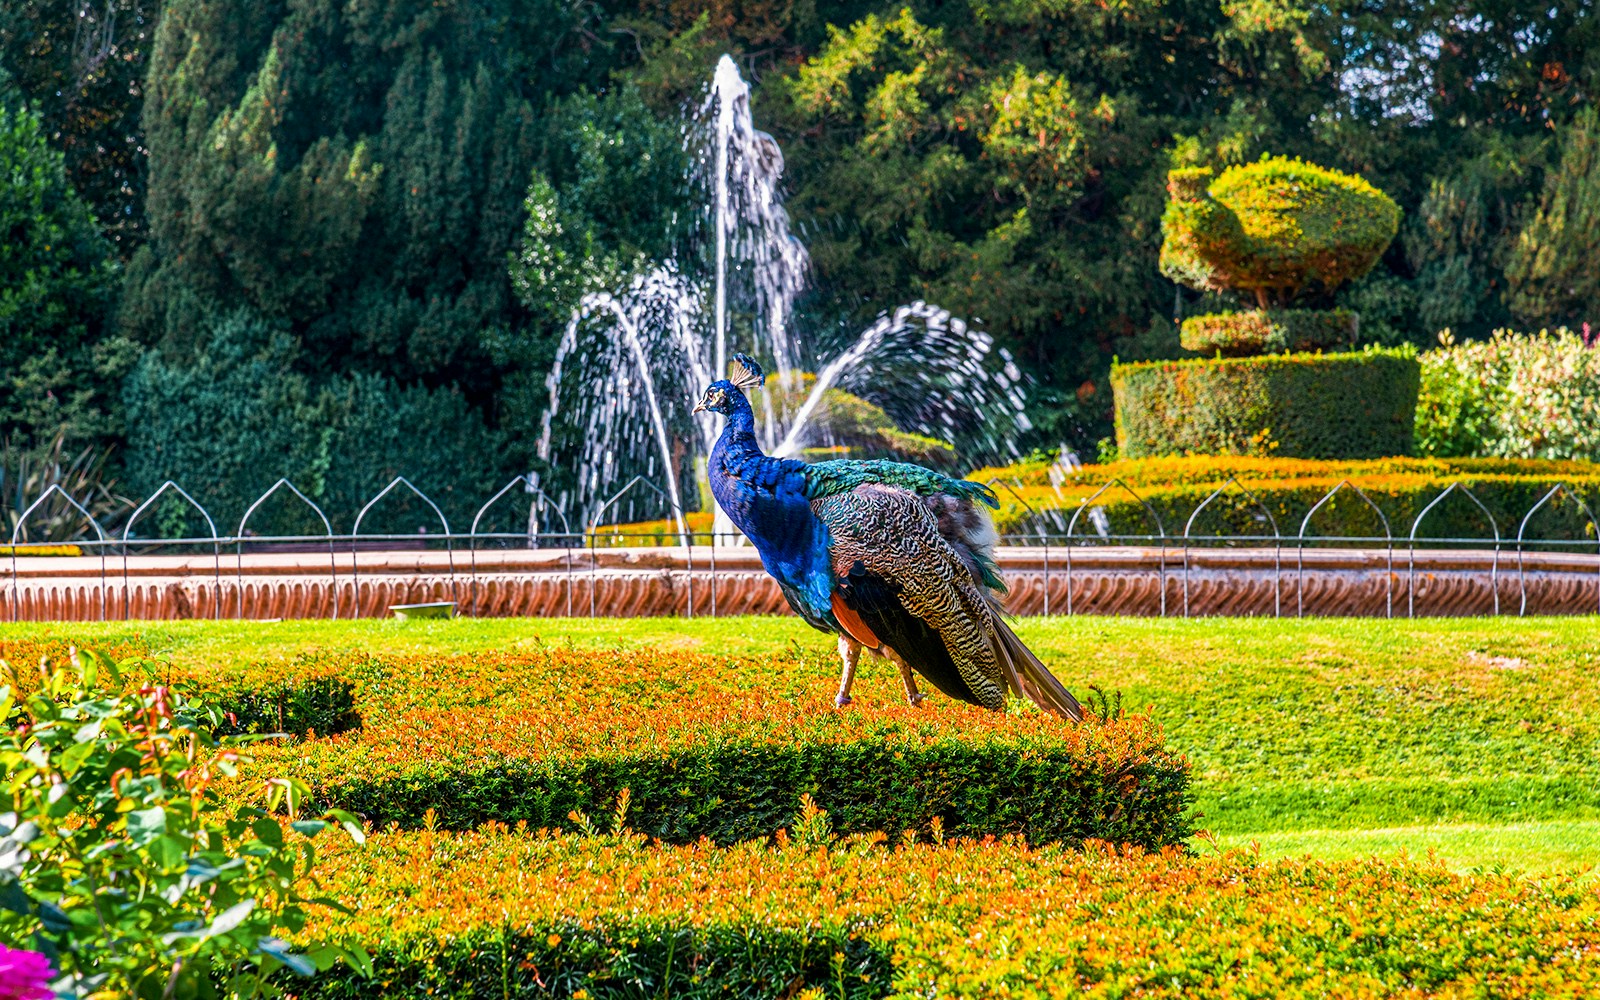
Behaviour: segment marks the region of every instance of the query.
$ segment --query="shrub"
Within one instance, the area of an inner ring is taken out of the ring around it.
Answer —
[[[445,827],[465,828],[490,820],[562,827],[572,812],[603,813],[623,787],[631,789],[634,827],[664,841],[729,843],[770,836],[786,822],[798,792],[810,792],[829,804],[840,832],[929,827],[936,820],[954,835],[1022,834],[1035,841],[1105,839],[1160,847],[1188,836],[1189,762],[1166,747],[1161,728],[1139,716],[1069,727],[1035,710],[999,714],[944,699],[912,709],[889,672],[858,677],[859,706],[843,712],[831,710],[834,670],[796,667],[788,658],[737,659],[652,649],[623,653],[574,650],[428,657],[389,656],[346,660],[343,675],[356,683],[361,730],[333,739],[264,749],[262,767],[294,767],[324,801],[367,816],[375,824],[419,825],[431,810]]]
[[[1230,357],[1239,357],[1269,353],[1302,352],[1354,345],[1358,329],[1356,315],[1345,310],[1252,310],[1248,311],[1188,317],[1181,325],[1181,344],[1187,350]]]
[[[1359,354],[1303,354],[1244,359],[1166,361],[1113,365],[1111,377],[1115,395],[1118,452],[1129,459],[1168,454],[1271,454],[1291,457],[1356,458],[1408,455],[1412,450],[1419,367],[1413,351],[1370,349]]]
[[[1169,202],[1162,221],[1161,271],[1170,278],[1197,290],[1242,293],[1262,306],[1286,304],[1306,292],[1330,291],[1367,273],[1396,234],[1401,212],[1392,199],[1361,178],[1279,156],[1229,168],[1213,181],[1210,168],[1180,169],[1168,175]]]
[[[450,388],[405,387],[383,377],[360,374],[316,380],[295,370],[296,344],[282,329],[242,312],[216,322],[209,350],[178,363],[151,352],[125,382],[123,399],[129,421],[128,443],[123,456],[128,491],[145,498],[171,477],[205,506],[222,534],[234,531],[249,505],[281,477],[289,478],[326,512],[336,531],[349,531],[360,507],[399,474],[408,477],[461,526],[511,473],[499,436]],[[394,493],[363,524],[363,532],[415,533],[420,525],[435,533],[442,529],[432,512]],[[278,496],[250,520],[255,533],[323,533],[322,521],[292,498]],[[140,523],[203,537],[207,529],[197,516],[183,511],[173,525],[153,513]]]
[[[1489,341],[1453,344],[1422,354],[1416,430],[1417,448],[1421,454],[1445,457],[1470,456],[1600,460],[1600,353],[1592,349],[1588,338],[1563,329],[1526,336],[1498,330]]]
[[[46,444],[59,433],[75,444],[103,444],[117,433],[119,422],[110,405],[116,381],[124,372],[133,347],[125,340],[107,336],[107,315],[117,288],[110,244],[100,235],[96,221],[68,180],[62,154],[47,145],[50,126],[23,103],[4,77],[0,77],[0,234],[0,387],[0,435],[29,448]]]
[[[336,810],[316,820],[295,815],[307,789],[295,780],[275,779],[262,807],[226,801],[216,790],[247,758],[238,739],[211,735],[223,723],[221,711],[182,687],[126,681],[111,659],[85,653],[68,669],[48,667],[37,689],[18,702],[11,687],[0,688],[0,756],[8,811],[0,820],[0,938],[38,946],[60,967],[64,986],[116,997],[256,996],[265,990],[264,976],[284,967],[304,976],[340,961],[365,969],[368,961],[360,947],[322,942],[299,954],[275,934],[301,932],[314,902],[303,893],[313,861],[312,839],[330,825],[342,825],[358,840],[362,835],[354,816]],[[272,814],[283,803],[291,813],[289,830]]]
[[[854,837],[823,844],[782,836],[774,848],[650,847],[638,835],[544,836],[501,828],[460,834],[417,832],[379,835],[363,853],[343,852],[327,860],[337,891],[349,894],[358,915],[343,924],[373,942],[378,975],[367,981],[321,977],[306,995],[321,998],[445,995],[467,999],[536,993],[589,997],[826,995],[831,997],[1020,996],[1278,997],[1468,995],[1487,980],[1508,995],[1536,995],[1557,984],[1575,996],[1600,988],[1600,966],[1587,958],[1600,944],[1600,899],[1571,879],[1534,880],[1501,874],[1454,875],[1434,861],[1262,862],[1241,854],[1197,858],[1094,846],[1081,853],[1007,842]]]

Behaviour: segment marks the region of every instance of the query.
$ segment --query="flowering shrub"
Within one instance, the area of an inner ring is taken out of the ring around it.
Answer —
[[[371,982],[320,979],[308,997],[445,994],[465,998],[548,993],[571,996],[792,996],[809,987],[831,997],[1022,996],[1281,997],[1470,996],[1488,982],[1502,996],[1587,996],[1600,988],[1600,895],[1573,880],[1452,874],[1433,861],[1263,862],[1244,854],[1196,857],[1092,845],[1082,852],[993,840],[970,841],[893,835],[844,838],[822,847],[781,834],[771,847],[652,846],[622,824],[612,833],[573,838],[498,827],[453,835],[427,830],[377,835],[366,852],[340,852],[326,860],[333,888],[350,899],[357,916],[340,923],[373,942],[378,973]]]
[[[790,656],[731,658],[653,648],[623,653],[552,649],[453,656],[386,656],[351,660],[343,669],[359,680],[360,729],[331,738],[262,750],[262,768],[293,771],[312,785],[320,798],[383,823],[417,824],[430,808],[447,827],[460,828],[491,820],[570,826],[569,813],[603,811],[622,788],[631,788],[635,827],[664,841],[691,842],[703,836],[723,844],[770,835],[787,821],[796,794],[807,790],[829,804],[840,832],[942,825],[953,834],[1023,834],[1036,841],[1097,838],[1159,846],[1188,836],[1189,761],[1166,748],[1161,728],[1140,715],[1098,720],[1074,727],[1029,707],[999,714],[937,696],[916,709],[906,704],[894,670],[864,669],[858,677],[855,707],[835,711],[833,664],[798,663]]]
[[[1544,459],[1600,459],[1600,351],[1593,350],[1587,325],[1582,335],[1565,329],[1524,335],[1498,330],[1489,341],[1454,344],[1446,334],[1446,346],[1421,354],[1422,382],[1417,411],[1417,445],[1419,453],[1441,457],[1480,456]]]
[[[38,952],[23,950],[14,950],[0,944],[0,1000],[53,1000],[55,993],[51,986],[55,974],[46,956]]]
[[[216,789],[246,760],[239,739],[213,737],[221,712],[183,687],[125,678],[113,660],[87,653],[73,658],[71,668],[48,666],[30,694],[17,701],[14,686],[0,687],[0,762],[6,811],[0,815],[0,940],[29,943],[59,964],[63,987],[105,997],[251,997],[267,991],[266,977],[283,968],[305,976],[342,961],[364,969],[367,959],[358,946],[324,942],[298,953],[276,935],[301,931],[314,901],[303,893],[315,856],[312,838],[332,824],[362,836],[355,818],[339,811],[317,818],[296,815],[307,790],[298,780],[273,779],[259,804],[230,803]],[[283,805],[291,813],[288,828],[273,814]]]

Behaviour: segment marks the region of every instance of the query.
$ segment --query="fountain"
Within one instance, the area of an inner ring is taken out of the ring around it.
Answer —
[[[809,255],[792,232],[781,194],[783,158],[775,139],[753,127],[749,86],[731,58],[722,57],[689,136],[698,150],[695,184],[705,192],[705,208],[697,224],[710,227],[710,261],[663,261],[631,279],[626,288],[584,296],[566,328],[547,382],[548,406],[542,418],[538,455],[545,462],[558,455],[573,463],[576,485],[557,499],[588,525],[607,496],[635,473],[663,481],[679,537],[688,540],[678,473],[692,459],[704,459],[720,430],[715,415],[689,413],[704,386],[723,374],[733,349],[749,352],[773,371],[777,391],[759,394],[759,435],[768,453],[792,457],[814,443],[816,416],[831,388],[853,393],[883,408],[902,429],[948,440],[961,434],[984,441],[974,459],[993,461],[1014,457],[1014,433],[1026,429],[1023,376],[1007,351],[994,349],[992,337],[944,309],[920,300],[886,312],[830,358],[798,337],[796,303],[807,286]],[[774,405],[797,400],[802,369],[816,371],[815,381],[796,405]],[[713,530],[721,537],[733,531],[717,510]]]

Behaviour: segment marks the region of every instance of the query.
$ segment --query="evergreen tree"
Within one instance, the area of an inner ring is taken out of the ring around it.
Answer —
[[[74,443],[102,443],[116,435],[118,421],[108,405],[108,392],[131,361],[131,344],[106,337],[106,321],[116,278],[109,247],[89,210],[67,182],[62,154],[48,147],[39,116],[0,80],[0,232],[6,235],[0,242],[0,435],[26,447],[43,445],[59,434]]]
[[[1506,273],[1511,285],[1510,306],[1519,319],[1530,326],[1573,325],[1600,317],[1600,179],[1600,117],[1591,105],[1563,129],[1558,163],[1548,176],[1540,205],[1516,241]]]
[[[17,88],[41,114],[50,145],[63,153],[69,180],[91,209],[121,258],[130,255],[143,238],[145,153],[141,125],[144,77],[160,4],[158,0],[9,0],[0,7],[0,71],[9,72]]]

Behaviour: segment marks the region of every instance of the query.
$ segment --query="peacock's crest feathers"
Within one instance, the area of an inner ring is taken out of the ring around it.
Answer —
[[[813,500],[852,490],[861,485],[876,483],[907,489],[921,496],[946,495],[973,502],[980,502],[994,509],[999,507],[998,499],[992,489],[985,484],[954,478],[914,464],[880,460],[837,460],[809,464],[804,469],[807,498]]]
[[[751,356],[741,353],[736,353],[729,365],[729,379],[736,388],[746,391],[764,386],[765,374],[760,365]]]

